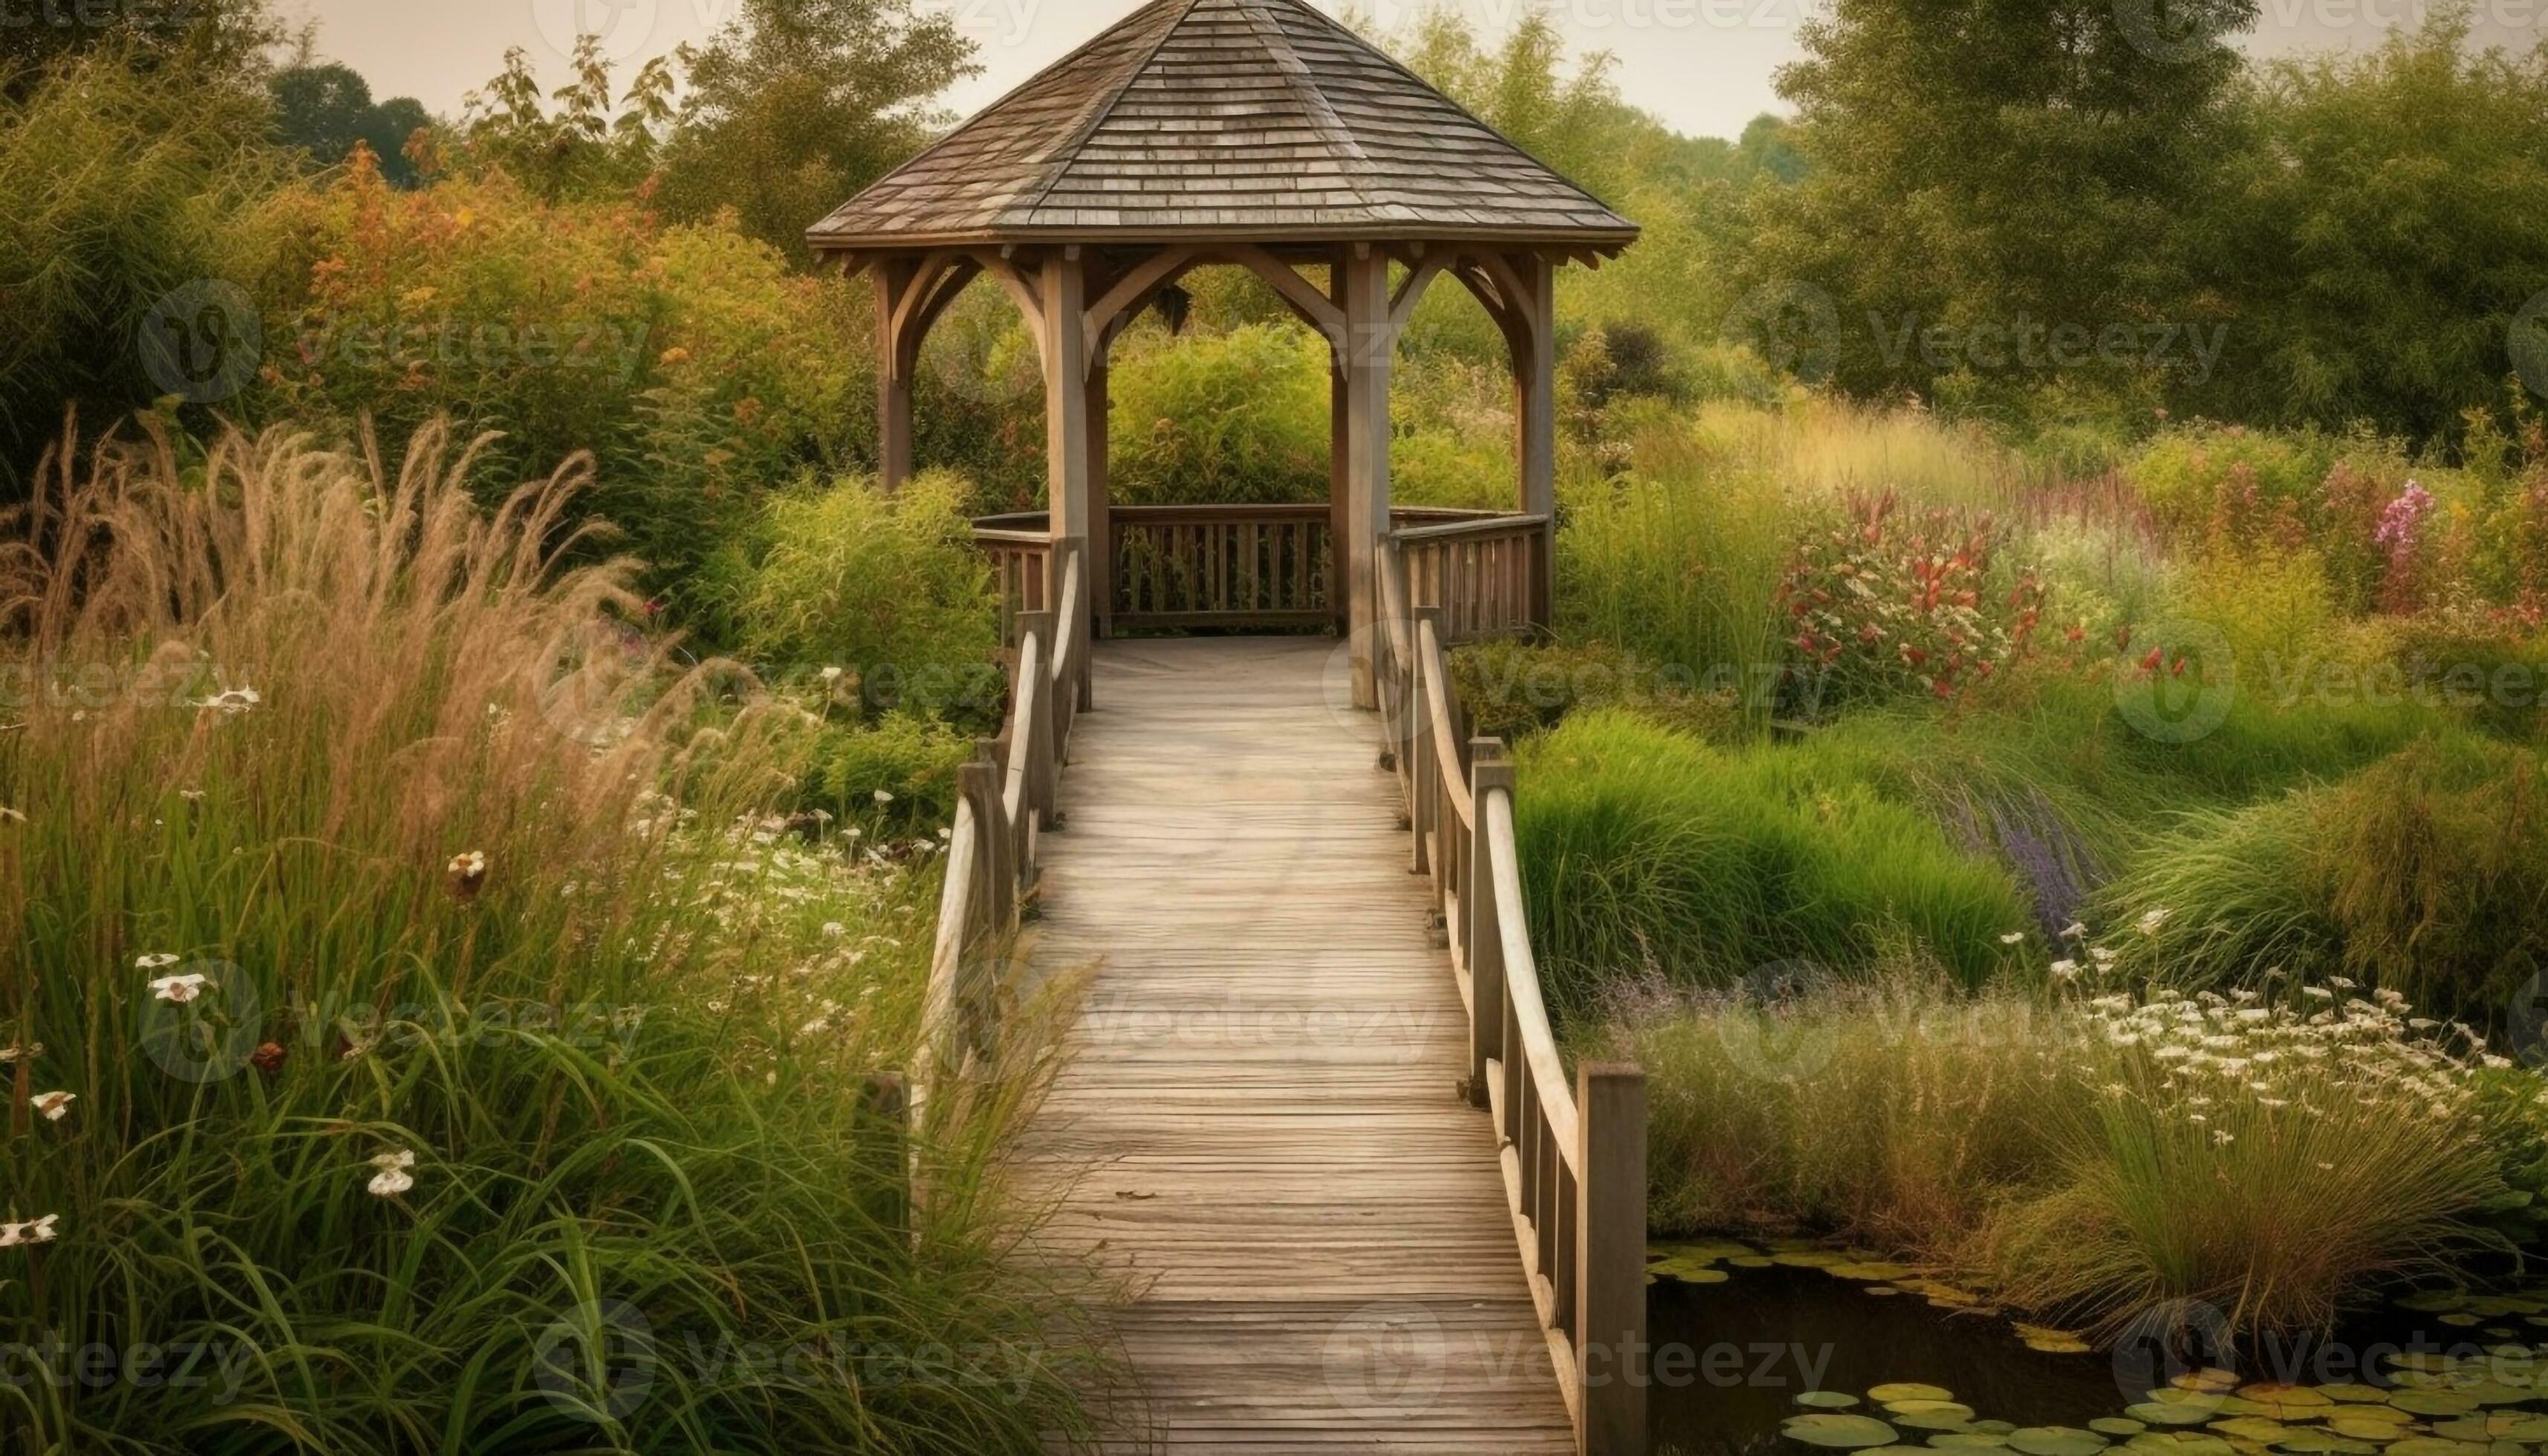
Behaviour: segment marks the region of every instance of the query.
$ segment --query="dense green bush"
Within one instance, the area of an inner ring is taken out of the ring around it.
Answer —
[[[972,543],[966,482],[947,472],[926,472],[889,497],[860,478],[801,487],[770,497],[751,525],[710,561],[701,590],[721,635],[756,661],[796,673],[831,669],[839,686],[864,709],[999,713],[997,622],[988,566]]]
[[[1456,649],[1448,664],[1470,735],[1498,737],[1511,743],[1551,727],[1578,711],[1613,707],[1713,740],[1736,741],[1748,735],[1739,695],[1731,689],[1706,690],[1681,670],[1657,667],[1604,642],[1536,643],[1510,638],[1493,638]]]
[[[1533,931],[1556,1003],[1570,1010],[1587,1005],[1606,981],[1643,964],[1684,984],[1724,985],[1779,963],[1803,961],[1841,974],[1864,966],[1884,947],[1909,944],[1975,984],[2009,962],[2000,939],[2035,920],[2011,873],[1982,855],[1959,849],[1925,805],[1871,782],[1855,742],[1724,752],[1616,709],[1582,713],[1519,747],[1516,834]]]
[[[0,490],[17,495],[43,448],[61,429],[66,405],[83,405],[98,425],[164,395],[194,391],[205,404],[223,400],[254,368],[253,341],[220,281],[239,277],[254,261],[232,224],[254,195],[287,175],[286,163],[259,148],[269,113],[262,92],[229,75],[170,62],[142,75],[121,49],[110,46],[39,78],[0,114]],[[162,350],[156,371],[144,362],[144,346]],[[57,26],[8,26],[12,30],[57,30]]]
[[[1173,339],[1162,333],[1139,334],[1120,345],[1111,377],[1110,480],[1116,500],[1135,505],[1325,500],[1329,493],[1330,413],[1326,342],[1296,326],[1253,324]]]
[[[840,283],[791,274],[777,254],[721,227],[665,227],[637,203],[544,203],[499,173],[400,193],[360,160],[333,180],[286,189],[265,200],[256,223],[272,262],[260,286],[268,338],[257,408],[345,420],[367,411],[394,434],[440,413],[505,433],[485,479],[498,482],[587,449],[602,464],[592,507],[625,531],[627,548],[677,586],[702,555],[749,517],[759,493],[808,467],[841,468],[851,447],[850,424],[870,417],[849,362],[868,352],[863,318]]]
[[[948,721],[908,711],[891,711],[876,715],[871,722],[827,722],[815,741],[801,800],[853,828],[868,841],[926,841],[939,829],[953,823],[957,795],[957,768],[975,757],[975,739]]]

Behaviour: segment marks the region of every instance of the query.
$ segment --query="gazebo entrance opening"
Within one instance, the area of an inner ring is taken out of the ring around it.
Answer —
[[[985,274],[1014,300],[1036,336],[1046,384],[1048,512],[983,523],[1013,605],[1041,609],[1056,553],[1082,552],[1091,585],[1087,632],[1162,627],[1333,625],[1352,642],[1356,703],[1374,706],[1370,641],[1378,610],[1380,542],[1396,533],[1409,549],[1410,600],[1442,604],[1464,633],[1546,621],[1555,478],[1555,271],[1573,260],[1594,265],[1634,240],[1636,228],[1444,98],[1351,32],[1296,0],[1156,0],[1015,91],[808,230],[815,251],[872,277],[876,294],[881,478],[890,489],[912,470],[912,375],[931,324],[963,287]],[[1328,503],[1293,506],[1119,507],[1108,499],[1105,429],[1109,350],[1120,331],[1188,271],[1209,263],[1249,268],[1329,344],[1332,418]],[[1470,290],[1502,332],[1513,367],[1518,473],[1512,513],[1484,517],[1392,508],[1389,383],[1398,341],[1418,300],[1446,276]]]

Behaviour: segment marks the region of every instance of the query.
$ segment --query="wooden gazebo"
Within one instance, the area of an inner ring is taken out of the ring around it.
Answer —
[[[1049,520],[1006,520],[984,533],[1016,554],[1083,548],[1096,566],[1091,627],[1336,623],[1354,642],[1355,698],[1373,703],[1370,634],[1378,608],[1377,550],[1390,532],[1434,532],[1440,559],[1468,576],[1468,610],[1545,620],[1555,475],[1553,274],[1571,260],[1595,265],[1635,240],[1636,228],[1303,0],[1156,0],[1029,81],[808,229],[817,254],[874,277],[878,323],[881,478],[889,489],[912,470],[912,376],[923,339],[944,309],[977,275],[989,274],[1016,302],[1038,336],[1046,386]],[[1333,347],[1333,439],[1328,506],[1109,509],[1107,480],[1108,348],[1119,331],[1191,268],[1217,263],[1250,268]],[[1510,343],[1520,460],[1515,512],[1482,519],[1391,509],[1389,389],[1395,345],[1426,287],[1445,274],[1470,288]]]

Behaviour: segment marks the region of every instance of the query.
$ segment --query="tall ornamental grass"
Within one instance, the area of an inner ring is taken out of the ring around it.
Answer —
[[[749,686],[713,667],[674,675],[660,646],[613,624],[635,609],[629,564],[582,565],[578,464],[481,513],[467,489],[476,452],[428,428],[396,465],[276,434],[60,449],[0,551],[0,616],[13,694],[0,734],[0,1031],[10,1102],[0,1194],[0,1339],[16,1362],[0,1391],[0,1445],[12,1451],[626,1451],[1025,1450],[1077,1424],[1060,1379],[1069,1329],[1016,1263],[985,1167],[987,1142],[1035,1082],[1026,1072],[985,1080],[964,1134],[923,1153],[937,1198],[909,1210],[886,1073],[913,1053],[929,931],[927,875],[853,862],[755,813],[801,771],[802,715],[718,701]]]
[[[1650,1214],[1659,1230],[1833,1235],[1910,1259],[2017,1307],[2111,1333],[2154,1309],[2208,1304],[2233,1331],[2326,1326],[2342,1308],[2397,1280],[2448,1272],[2502,1241],[2498,1216],[2523,1199],[2543,1123],[2537,1083],[2463,1031],[2412,1017],[2402,996],[2331,982],[2271,999],[2258,992],[2073,992],[2057,988],[2115,976],[2103,947],[2070,948],[2048,993],[1997,987],[1970,995],[1915,969],[1849,983],[1828,978],[1697,996],[1652,987],[1621,996],[1587,1053],[1633,1055],[1650,1075]]]

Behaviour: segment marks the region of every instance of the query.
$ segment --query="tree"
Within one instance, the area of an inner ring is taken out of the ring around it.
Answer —
[[[702,218],[731,207],[745,231],[802,259],[804,229],[917,149],[946,119],[928,104],[953,82],[975,71],[972,43],[959,33],[951,14],[918,15],[911,0],[742,0],[741,12],[691,60],[682,115],[665,149],[662,201],[675,217]]]
[[[1744,289],[1730,326],[1762,335],[1775,357],[1863,394],[1954,388],[1988,398],[2043,388],[2054,372],[2100,374],[2133,385],[2191,361],[2183,330],[2218,321],[2189,284],[2187,228],[2238,136],[2229,93],[2243,64],[2230,40],[2254,20],[2256,0],[1838,0],[1801,32],[1807,56],[1780,71],[1779,91],[1799,112],[1787,135],[1807,164],[1797,185],[1753,191],[1754,245],[1728,256]]]
[[[521,46],[506,50],[503,70],[483,89],[465,97],[462,132],[466,146],[464,162],[478,169],[499,169],[549,201],[628,196],[654,176],[662,138],[675,120],[673,97],[683,50],[647,60],[614,103],[609,63],[595,36],[579,39],[572,81],[545,96]]]
[[[415,169],[404,151],[414,131],[432,124],[420,101],[403,97],[375,104],[365,78],[343,64],[303,62],[279,70],[267,83],[275,104],[276,139],[286,146],[302,148],[320,166],[343,162],[358,141],[371,147],[386,181],[403,188],[416,185]]]
[[[2548,352],[2526,362],[2512,351],[2517,319],[2548,317],[2548,47],[2520,55],[2470,48],[2467,12],[2444,12],[2369,52],[2281,61],[2264,68],[2244,91],[2258,140],[2228,170],[2206,227],[2205,280],[2233,306],[2230,352],[2199,403],[2211,412],[2262,423],[2318,423],[2334,429],[2361,418],[2420,443],[2457,433],[2463,410],[2494,400],[2516,367],[2530,388],[2548,393]]]

